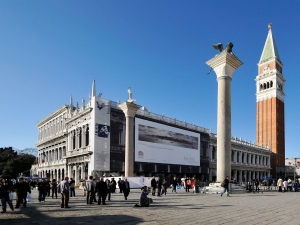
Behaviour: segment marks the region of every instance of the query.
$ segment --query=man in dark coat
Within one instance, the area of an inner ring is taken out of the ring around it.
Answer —
[[[153,196],[155,196],[156,186],[157,185],[156,182],[154,175],[151,181],[152,197]]]
[[[122,193],[124,191],[122,189],[124,181],[120,178],[119,177],[118,183],[117,181],[119,188],[119,193]]]
[[[45,179],[41,179],[43,180],[37,184],[39,193],[38,199],[40,201],[38,202],[45,201],[45,198],[47,193],[48,185]]]
[[[104,178],[100,178],[100,181],[96,183],[96,191],[98,194],[98,205],[100,205],[101,204],[101,200],[102,200],[102,205],[106,205],[105,200],[106,200],[107,192],[107,186],[103,179]]]
[[[177,180],[175,176],[172,182],[172,192],[175,191],[173,192],[178,193],[176,191],[177,183],[178,185]]]
[[[111,193],[115,193],[116,186],[116,182],[113,177],[111,180]]]
[[[21,178],[20,177],[18,181],[14,186],[15,191],[16,189],[17,195],[17,201],[15,209],[20,207],[20,203],[23,202],[23,207],[26,207],[27,203],[26,199],[27,197],[27,192],[31,194],[31,190],[29,184],[25,182],[24,181],[22,177]]]
[[[127,198],[130,192],[130,185],[126,177],[122,186],[122,190],[123,190],[125,200],[127,200]]]

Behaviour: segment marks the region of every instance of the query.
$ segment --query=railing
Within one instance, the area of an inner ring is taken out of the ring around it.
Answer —
[[[57,165],[66,164],[66,159],[59,159],[61,160],[56,160],[47,162],[41,163],[38,164],[38,167],[55,166]]]
[[[89,153],[90,151],[90,146],[86,146],[86,147],[78,149],[75,149],[71,151],[69,151],[66,153],[66,157],[75,156],[76,156]]]
[[[195,124],[191,124],[187,123],[184,121],[177,120],[176,118],[172,118],[174,119],[165,116],[150,112],[146,110],[139,109],[136,113],[138,115],[150,118],[157,120],[166,122],[167,123],[172,124],[194,130],[202,132],[211,133],[211,130],[203,127],[196,126]],[[112,107],[118,109],[119,109],[118,103],[113,101],[110,101],[110,107]]]

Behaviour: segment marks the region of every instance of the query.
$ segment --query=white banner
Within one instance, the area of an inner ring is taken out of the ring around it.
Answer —
[[[200,166],[200,134],[169,126],[137,118],[135,118],[135,162],[146,162],[159,163],[172,164],[185,165]]]

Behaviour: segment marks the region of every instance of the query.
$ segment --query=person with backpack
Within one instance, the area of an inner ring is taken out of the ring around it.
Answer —
[[[61,208],[70,208],[69,205],[69,192],[70,188],[69,184],[68,180],[69,182],[69,177],[65,177],[65,179],[61,181],[59,185],[58,186],[58,191],[61,195]]]
[[[94,193],[96,184],[95,183],[93,180],[93,176],[90,176],[88,181],[87,179],[85,186],[86,186],[86,191],[87,193],[86,198],[87,204],[92,204],[94,199],[94,195],[95,197]]]
[[[227,176],[221,184],[221,187],[225,188],[224,189],[224,190],[221,194],[221,198],[222,196],[227,190],[227,197],[229,197],[229,177]]]

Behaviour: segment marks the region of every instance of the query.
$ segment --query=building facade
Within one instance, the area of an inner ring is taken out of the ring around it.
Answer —
[[[124,113],[119,107],[119,103],[105,99],[100,95],[96,95],[95,80],[92,85],[92,92],[87,103],[82,99],[81,108],[77,102],[74,107],[72,97],[68,106],[64,105],[41,121],[37,123],[38,133],[38,141],[36,145],[38,149],[38,164],[32,166],[32,174],[37,174],[41,177],[55,178],[59,180],[66,176],[74,178],[76,182],[89,175],[99,176],[106,175],[114,175],[119,176],[124,174],[126,121]],[[134,121],[135,125],[134,150],[135,154],[134,171],[135,176],[155,176],[160,175],[166,177],[176,176],[181,177],[196,177],[201,180],[213,181],[216,173],[217,137],[208,129],[184,122],[151,112],[144,107],[137,111]],[[270,158],[271,154],[270,149],[232,138],[232,171],[230,175],[240,182],[247,181],[253,178],[261,179],[265,176],[269,176],[270,168]]]
[[[257,145],[270,148],[272,153],[271,162],[271,169],[272,167],[271,175],[274,177],[279,176],[276,171],[276,167],[284,167],[285,163],[285,133],[284,110],[284,102],[285,94],[284,92],[285,80],[282,69],[283,65],[280,58],[278,50],[273,37],[271,24],[270,23],[268,34],[260,60],[258,64],[258,75],[256,79],[256,141]]]

